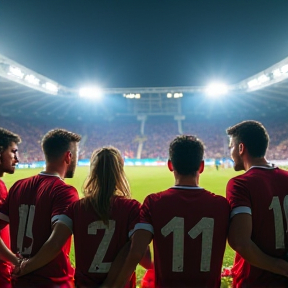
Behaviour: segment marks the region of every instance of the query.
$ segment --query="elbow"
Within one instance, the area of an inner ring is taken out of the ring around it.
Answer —
[[[251,244],[251,239],[246,240],[241,238],[235,239],[228,238],[228,242],[231,248],[239,254],[245,259],[247,260],[247,256],[249,259],[249,253],[250,255],[252,245]]]

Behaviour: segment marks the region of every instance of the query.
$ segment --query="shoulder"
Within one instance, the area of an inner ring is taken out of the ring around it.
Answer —
[[[203,189],[203,195],[205,195],[209,200],[209,201],[213,202],[217,205],[229,206],[228,200],[223,196],[222,195],[218,195],[205,189]]]
[[[62,193],[63,191],[72,193],[76,193],[78,194],[77,190],[76,189],[76,188],[71,185],[67,184],[62,180],[58,178],[58,179],[54,180],[56,179],[52,180],[54,181],[54,184],[51,180],[51,184],[53,185],[53,190],[56,192]]]
[[[32,177],[25,178],[18,180],[13,184],[9,190],[9,193],[15,189],[17,189],[20,185],[20,187],[22,186],[26,186],[30,185],[36,181],[38,181],[39,177],[40,176],[36,175],[34,176],[30,176]]]
[[[140,208],[141,205],[140,202],[134,199],[130,199],[120,196],[115,196],[114,198],[113,205],[117,204],[115,205],[125,207],[128,209],[131,208],[136,207]]]

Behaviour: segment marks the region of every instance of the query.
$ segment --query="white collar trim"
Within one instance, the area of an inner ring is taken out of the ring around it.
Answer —
[[[251,170],[249,169],[258,168],[271,170],[277,168],[274,164],[269,164],[269,166],[251,166],[247,171]]]
[[[193,186],[182,186],[178,185],[180,186],[174,186],[170,188],[173,189],[182,189],[191,190],[195,190],[204,189],[201,187],[195,186],[197,187]]]
[[[57,177],[63,181],[65,181],[57,174],[50,174],[42,171],[43,172],[41,172],[38,174],[44,176]]]

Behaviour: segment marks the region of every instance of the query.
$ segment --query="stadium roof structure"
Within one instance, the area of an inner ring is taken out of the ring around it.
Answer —
[[[0,54],[0,116],[32,115],[51,115],[60,118],[65,116],[80,117],[84,115],[96,116],[103,115],[108,117],[112,115],[185,115],[199,112],[199,109],[204,109],[217,100],[202,101],[203,97],[207,92],[207,87],[203,86],[168,87],[111,88],[102,89],[101,93],[105,96],[105,103],[96,99],[81,98],[77,89],[66,87],[4,56]],[[276,111],[288,110],[288,57],[262,71],[238,83],[226,86],[227,92],[226,101],[236,103],[241,101],[246,103],[245,109]],[[203,101],[204,103],[200,108],[194,103]],[[186,100],[194,95],[193,103]],[[232,109],[233,104],[228,110]]]

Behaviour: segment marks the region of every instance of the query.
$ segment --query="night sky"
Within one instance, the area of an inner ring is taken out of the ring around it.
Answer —
[[[222,80],[229,84],[238,82],[272,65],[288,56],[288,0],[282,0],[137,0],[131,1],[111,0],[0,0],[0,53],[41,74],[71,88],[94,84],[104,87],[122,87],[185,86],[204,85],[213,80]]]

